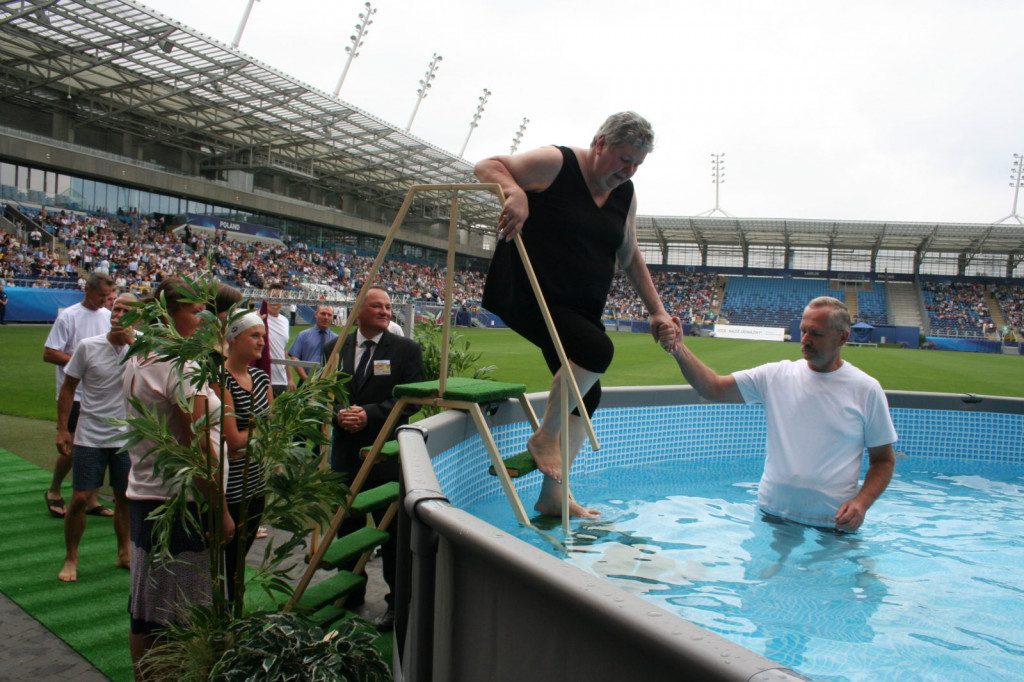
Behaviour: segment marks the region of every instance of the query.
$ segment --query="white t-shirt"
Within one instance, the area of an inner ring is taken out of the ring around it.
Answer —
[[[767,512],[810,525],[834,527],[836,513],[841,505],[857,495],[864,448],[894,443],[897,438],[883,390],[876,380],[847,362],[833,372],[822,373],[811,370],[805,360],[771,363],[733,374],[745,402],[764,404],[767,423],[766,461],[758,492],[758,504]]]
[[[275,315],[268,314],[266,318],[268,330],[268,341],[270,349],[270,356],[272,360],[286,360],[286,348],[289,337],[289,320],[283,315]],[[272,385],[288,385],[288,366],[272,363],[270,376]]]
[[[121,379],[121,361],[127,353],[128,346],[113,346],[104,334],[83,339],[75,349],[71,359],[65,367],[65,374],[79,380],[81,410],[74,436],[75,445],[92,447],[121,447],[127,427],[108,424],[106,418],[125,418],[125,403]]]
[[[220,425],[219,418],[221,402],[216,393],[208,387],[197,390],[187,378],[179,377],[172,362],[158,362],[133,356],[124,366],[122,385],[125,396],[133,395],[158,416],[164,418],[179,443],[191,443],[193,436],[190,424],[183,423],[176,408],[179,402],[201,393],[207,397],[211,418],[210,439],[217,458],[220,452]],[[169,494],[168,485],[154,473],[154,455],[147,455],[154,444],[147,439],[129,448],[131,467],[126,495],[129,499],[142,500],[165,500]],[[125,412],[131,417],[141,416],[127,403]]]
[[[110,329],[110,311],[104,307],[94,311],[77,303],[63,310],[57,317],[44,345],[48,348],[72,355],[79,342],[86,338],[107,333]],[[59,394],[64,378],[64,368],[58,364],[56,368],[56,399],[59,399]],[[81,387],[76,392],[75,399],[80,401]]]

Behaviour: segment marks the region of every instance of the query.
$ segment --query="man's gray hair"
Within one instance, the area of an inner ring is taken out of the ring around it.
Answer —
[[[115,282],[114,279],[107,274],[101,271],[94,271],[87,277],[85,285],[88,289],[94,290],[103,285],[114,286]]]
[[[832,308],[827,318],[827,322],[830,327],[836,331],[842,333],[851,329],[852,321],[848,308],[841,300],[830,296],[823,296],[813,299],[807,306],[808,309],[824,307],[828,307]]]
[[[635,112],[629,111],[614,114],[608,117],[594,136],[591,146],[596,146],[598,139],[603,135],[609,147],[613,147],[625,144],[631,144],[640,151],[646,153],[652,152],[654,148],[654,132],[650,123]]]

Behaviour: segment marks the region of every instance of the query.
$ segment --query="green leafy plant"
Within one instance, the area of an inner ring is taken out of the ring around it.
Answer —
[[[372,636],[353,621],[343,621],[336,629],[326,633],[320,628],[310,624],[294,613],[276,613],[262,617],[237,620],[229,628],[230,645],[212,671],[212,677],[227,682],[286,682],[290,681],[317,682],[384,682],[392,679],[389,668],[372,645]]]
[[[471,351],[471,342],[466,336],[451,328],[450,331],[448,349],[448,377],[469,377],[477,379],[489,378],[490,373],[498,368],[494,365],[478,366],[482,353]],[[432,317],[416,323],[414,330],[414,338],[422,347],[424,374],[426,380],[436,380],[440,379],[442,353],[443,329],[438,317]]]
[[[224,418],[225,406],[201,416],[186,439],[178,438],[152,408],[131,397],[137,416],[124,421],[129,427],[129,446],[151,442],[145,457],[152,458],[154,470],[167,484],[168,498],[149,516],[154,523],[152,560],[170,560],[170,539],[177,523],[206,538],[209,548],[213,604],[185,604],[178,623],[169,627],[162,643],[149,651],[142,662],[156,679],[193,680],[210,679],[217,664],[216,679],[226,679],[232,665],[218,661],[266,623],[278,623],[299,633],[299,615],[284,621],[271,613],[244,614],[244,596],[247,583],[255,584],[279,604],[294,591],[288,577],[315,526],[329,525],[335,507],[348,493],[341,476],[321,467],[321,459],[312,448],[330,443],[321,427],[330,422],[336,405],[347,405],[345,378],[316,369],[300,387],[275,399],[267,413],[253,416],[243,462],[259,461],[265,486],[266,502],[261,522],[282,531],[269,537],[257,569],[249,576],[239,570],[231,604],[226,602],[222,548],[226,541],[218,495],[208,502],[201,490],[221,490],[225,474],[226,443],[220,441],[218,457],[211,457],[200,445]],[[128,354],[170,363],[182,381],[198,389],[214,382],[224,386],[226,370],[215,354],[221,347],[221,323],[212,312],[200,313],[201,323],[194,334],[183,338],[171,324],[166,300],[154,300],[138,306],[122,320],[124,325],[134,324],[139,333]],[[186,303],[210,303],[217,290],[213,278],[185,280],[188,289],[179,289]],[[346,660],[370,655],[366,635],[321,650],[337,668],[338,651],[353,649]],[[245,552],[247,525],[238,522],[240,555]],[[192,399],[181,395],[178,407],[191,414]],[[321,679],[386,679],[381,677],[325,677]],[[246,312],[240,310],[230,313],[229,321]],[[314,657],[318,649],[311,648],[304,655]],[[248,513],[243,502],[242,518]]]

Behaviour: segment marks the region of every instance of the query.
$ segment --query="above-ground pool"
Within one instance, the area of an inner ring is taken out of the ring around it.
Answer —
[[[1024,659],[1024,514],[1024,475],[1007,465],[933,459],[900,461],[888,491],[870,510],[867,523],[858,533],[837,533],[761,517],[756,504],[757,483],[763,463],[762,457],[729,458],[725,468],[682,458],[678,461],[612,469],[576,479],[576,496],[602,513],[601,520],[579,520],[573,526],[563,558],[623,589],[801,673],[819,680],[878,682],[920,680],[1000,681],[1014,678]],[[474,505],[467,511],[545,550],[553,545],[532,529],[516,529],[506,501],[499,499]]]
[[[452,574],[435,593],[456,603],[431,607],[467,619],[521,619],[520,628],[536,628],[560,617],[563,623],[545,630],[568,650],[604,661],[592,669],[608,672],[641,643],[654,642],[659,655],[681,659],[659,663],[643,673],[644,678],[754,680],[812,678],[822,680],[1012,680],[1024,663],[1024,479],[1024,404],[1023,400],[900,393],[888,394],[899,437],[896,476],[857,534],[840,534],[762,519],[755,504],[764,448],[763,412],[759,406],[705,405],[688,389],[610,389],[594,423],[602,449],[584,449],[572,471],[575,497],[603,513],[599,521],[575,520],[562,553],[537,531],[518,527],[495,478],[488,476],[483,446],[470,423],[451,413],[428,421],[431,461],[418,463],[411,434],[402,435],[406,486],[412,490],[428,465],[430,500],[462,508],[455,526],[427,521],[450,546]],[[503,634],[444,635],[445,646],[472,639],[472,651],[456,647],[444,655],[509,661],[516,673],[488,679],[548,679],[571,674],[572,666],[559,670],[558,650],[524,663],[502,657]],[[503,453],[520,451],[530,431],[511,402],[492,416],[492,430]],[[513,563],[525,556],[519,578],[483,579],[468,565],[488,552]],[[537,473],[516,483],[525,504],[531,506],[540,481]],[[471,679],[472,673],[459,662],[441,671],[453,679]],[[637,631],[598,643],[595,633],[623,633]],[[631,663],[631,671],[653,656],[648,653]],[[532,601],[530,595],[550,589],[551,595]],[[562,537],[556,519],[551,534]],[[460,589],[473,592],[460,602]]]

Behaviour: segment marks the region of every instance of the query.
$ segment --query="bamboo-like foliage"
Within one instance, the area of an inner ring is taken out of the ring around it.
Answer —
[[[170,561],[170,538],[176,524],[205,537],[210,550],[210,570],[214,599],[212,605],[182,604],[186,619],[171,630],[169,641],[152,649],[145,658],[149,669],[180,681],[196,673],[199,680],[230,647],[232,623],[242,618],[259,620],[260,614],[244,614],[246,572],[240,569],[231,604],[226,603],[222,548],[225,542],[221,504],[228,445],[221,439],[214,439],[212,454],[202,444],[211,440],[209,432],[223,422],[225,407],[211,413],[209,408],[187,434],[173,433],[166,419],[159,417],[151,407],[129,397],[137,416],[125,420],[129,428],[129,447],[149,442],[146,457],[151,458],[155,474],[165,482],[169,496],[149,517],[154,523],[152,561]],[[291,557],[301,554],[314,525],[328,525],[336,505],[343,503],[348,492],[341,475],[322,469],[313,447],[329,447],[321,426],[331,419],[337,405],[347,405],[346,378],[335,373],[325,377],[318,369],[301,386],[276,398],[265,415],[252,415],[247,446],[240,464],[257,461],[265,484],[266,503],[261,522],[279,530],[268,539],[257,569],[248,579],[280,603],[293,591],[288,579]],[[222,341],[220,320],[209,310],[200,314],[201,322],[195,333],[183,338],[172,324],[165,299],[139,304],[121,320],[124,325],[134,325],[139,335],[127,353],[153,361],[171,363],[182,384],[195,388],[178,396],[178,407],[189,415],[195,403],[185,395],[202,391],[211,383],[225,385],[226,369],[216,356]],[[179,289],[186,303],[211,303],[216,293],[216,281],[211,277],[185,281],[189,290]],[[247,509],[243,503],[242,521],[237,524],[240,554],[245,554]],[[247,311],[240,309],[229,312],[229,322]],[[204,655],[194,650],[200,641]],[[181,666],[193,668],[187,675]],[[245,567],[244,555],[237,565]]]

